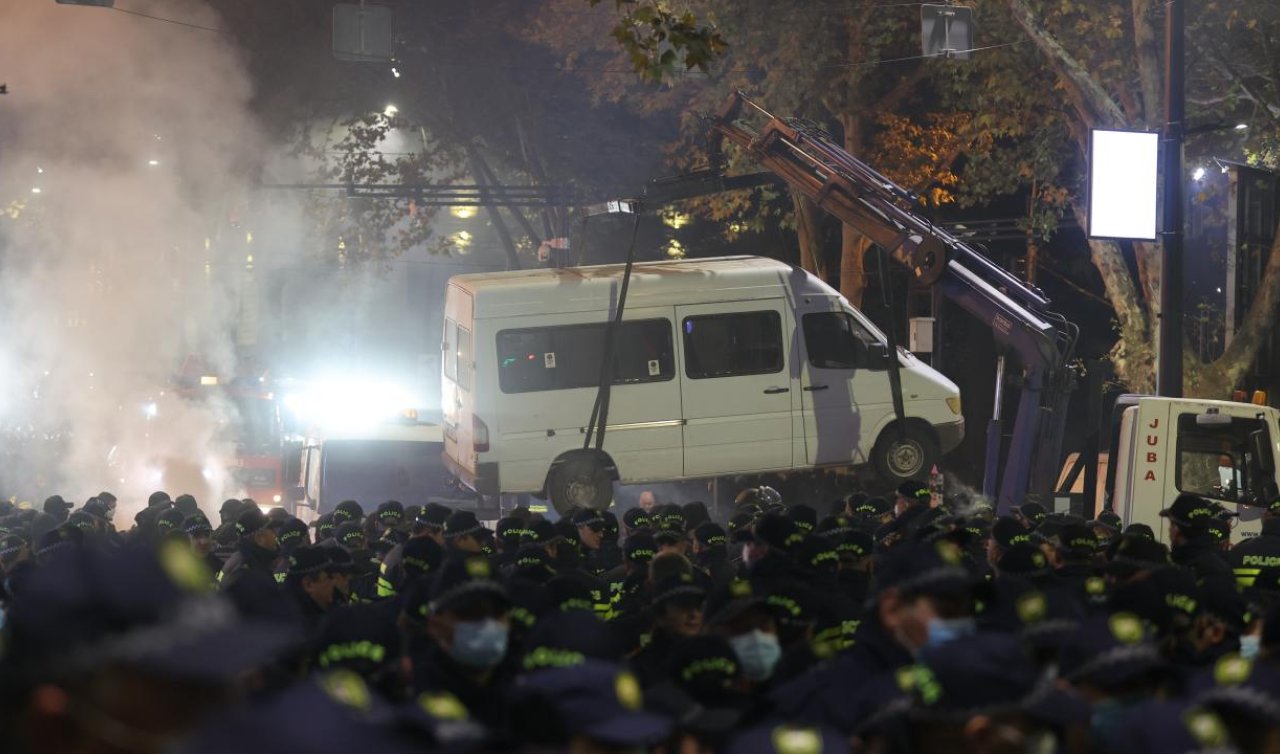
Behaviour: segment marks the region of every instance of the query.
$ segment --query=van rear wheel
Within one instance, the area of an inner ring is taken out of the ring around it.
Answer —
[[[935,440],[928,432],[918,427],[907,425],[905,432],[895,427],[888,428],[882,433],[875,446],[872,460],[877,472],[883,480],[895,486],[909,479],[923,479],[937,462],[940,452]]]
[[[584,507],[605,510],[613,499],[613,485],[609,474],[598,460],[584,456],[578,456],[567,460],[559,466],[551,476],[548,495],[557,512],[563,513],[573,507]]]

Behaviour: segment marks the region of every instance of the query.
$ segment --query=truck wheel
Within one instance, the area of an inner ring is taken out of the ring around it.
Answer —
[[[940,455],[936,442],[929,433],[919,428],[909,425],[904,433],[894,426],[883,431],[874,448],[872,460],[877,472],[883,480],[895,486],[908,479],[922,479],[928,474]]]
[[[605,510],[613,499],[613,485],[609,474],[597,460],[586,456],[579,456],[570,459],[561,464],[552,475],[548,488],[549,497],[557,512],[563,513],[573,507],[585,507]]]

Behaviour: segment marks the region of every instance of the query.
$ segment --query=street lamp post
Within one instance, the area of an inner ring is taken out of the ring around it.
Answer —
[[[1162,143],[1164,175],[1160,312],[1158,351],[1157,390],[1160,396],[1181,397],[1183,385],[1183,334],[1182,329],[1183,311],[1183,158],[1185,99],[1184,74],[1185,69],[1183,0],[1168,0],[1166,15],[1165,129]]]

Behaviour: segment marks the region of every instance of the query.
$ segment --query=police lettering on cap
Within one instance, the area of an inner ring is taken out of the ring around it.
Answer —
[[[641,508],[636,507],[628,510],[623,515],[623,522],[629,531],[651,527],[651,520],[649,514]]]
[[[992,524],[991,535],[994,542],[1002,548],[1008,548],[1016,544],[1030,544],[1032,540],[1031,534],[1022,523],[1012,517],[1000,517]]]
[[[1043,523],[1048,514],[1044,507],[1037,503],[1027,503],[1013,509],[1020,515],[1034,526]]]
[[[341,668],[355,672],[368,681],[376,684],[382,680],[384,671],[400,663],[402,643],[394,621],[388,620],[383,606],[375,604],[340,605],[328,613],[320,624],[318,634],[312,644],[316,648],[312,657],[316,667],[325,671]]]
[[[399,523],[404,519],[405,513],[404,507],[400,502],[393,500],[388,500],[378,506],[375,512],[375,517],[384,524],[395,525]]]
[[[881,497],[872,497],[864,499],[851,509],[851,513],[877,517],[882,516],[892,512],[893,508],[892,504],[887,500]]]
[[[1069,524],[1062,527],[1058,532],[1056,537],[1060,547],[1077,556],[1092,556],[1097,549],[1099,544],[1096,535],[1091,528],[1086,525],[1076,524]]]
[[[694,535],[695,539],[704,547],[720,548],[727,547],[728,543],[728,537],[723,527],[710,521],[699,525],[695,530]]]
[[[175,507],[164,511],[156,517],[156,525],[159,530],[181,530],[182,524],[186,517],[183,512]]]
[[[626,560],[637,565],[646,565],[656,556],[657,544],[654,538],[646,532],[635,532],[626,538],[623,544],[623,553]]]
[[[284,546],[293,546],[298,544],[307,542],[309,533],[307,525],[297,518],[289,517],[280,528],[278,535],[279,542]]]
[[[901,483],[896,490],[897,495],[912,503],[926,504],[930,501],[931,493],[928,486],[922,482],[910,479]]]
[[[548,612],[539,617],[524,641],[525,653],[521,661],[521,667],[526,672],[549,668],[560,668],[578,666],[591,659],[613,661],[626,651],[624,645],[613,625],[600,620],[590,612],[578,610]]]
[[[1160,516],[1168,518],[1172,522],[1185,529],[1200,531],[1204,530],[1209,520],[1213,519],[1215,515],[1214,507],[1205,499],[1193,493],[1184,492],[1179,494],[1168,508],[1160,512]]]
[[[812,533],[817,525],[818,519],[817,512],[813,507],[803,504],[798,504],[790,507],[787,511],[787,515],[793,522],[798,529],[805,533]]]
[[[854,530],[842,534],[834,538],[835,547],[838,554],[846,553],[858,557],[873,555],[874,547],[874,540],[871,535],[863,531]]]
[[[338,503],[333,512],[334,519],[339,524],[349,521],[353,521],[360,522],[364,517],[364,510],[356,500],[345,500]]]
[[[346,521],[338,525],[334,533],[334,537],[337,542],[348,547],[355,547],[366,541],[366,536],[364,531],[360,524],[354,521]]]
[[[414,577],[425,576],[434,572],[438,569],[444,558],[443,549],[433,540],[426,537],[411,538],[403,547],[401,563],[407,577]]]

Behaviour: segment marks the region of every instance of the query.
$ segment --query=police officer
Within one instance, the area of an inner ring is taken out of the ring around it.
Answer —
[[[118,548],[70,547],[31,573],[29,587],[8,611],[4,646],[0,650],[0,704],[6,751],[57,754],[76,752],[151,752],[171,749],[204,720],[223,711],[239,691],[236,682],[272,658],[295,638],[287,630],[244,622],[224,596],[208,592],[201,564],[185,547],[172,545],[161,551],[138,545]]]
[[[322,546],[302,545],[294,549],[288,559],[288,571],[283,586],[284,592],[292,599],[304,621],[309,633],[314,633],[326,612],[333,606],[336,589],[334,578],[335,567],[328,554],[328,548]]]
[[[1228,557],[1237,581],[1242,588],[1250,587],[1264,570],[1280,572],[1280,497],[1270,502],[1263,515],[1261,533],[1257,536],[1243,541],[1235,545]]]
[[[269,519],[254,505],[239,515],[235,524],[238,541],[237,550],[226,562],[218,580],[222,589],[229,589],[239,580],[249,577],[263,577],[275,584],[273,568],[279,549],[276,532],[270,525]]]
[[[1192,493],[1181,493],[1167,509],[1159,514],[1169,520],[1169,537],[1172,561],[1176,564],[1190,569],[1200,578],[1232,575],[1230,567],[1208,530],[1208,523],[1214,519],[1215,513],[1214,507],[1205,499]]]
[[[458,699],[475,719],[492,728],[500,724],[502,716],[502,692],[513,672],[509,660],[510,602],[506,589],[495,579],[491,565],[485,557],[459,553],[445,561],[428,587],[417,586],[406,595],[403,608],[412,668],[412,687],[416,693],[446,691]]]

